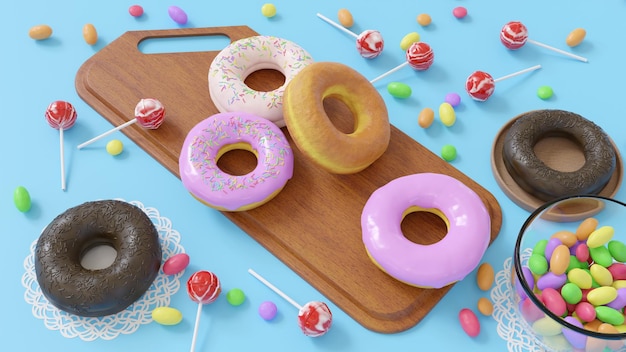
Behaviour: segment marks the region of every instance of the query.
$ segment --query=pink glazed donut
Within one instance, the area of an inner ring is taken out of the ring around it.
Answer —
[[[414,286],[425,288],[441,288],[462,279],[476,268],[483,256],[490,242],[490,216],[482,200],[474,191],[458,180],[450,176],[434,173],[419,173],[397,178],[373,192],[364,207],[361,219],[363,241],[371,260],[386,273],[398,280]],[[445,237],[438,242],[430,245],[423,245],[412,242],[403,235],[401,228],[401,222],[406,215],[416,211],[428,211],[441,217],[446,223],[448,231]]]
[[[179,166],[180,176],[184,186],[193,196],[205,204],[221,211],[241,211],[253,209],[266,203],[279,193],[293,174],[293,152],[284,134],[276,125],[259,116],[238,112],[214,114],[192,128],[186,137],[179,158]],[[235,149],[247,150],[255,154],[257,161],[257,167],[247,174],[239,176],[226,173],[218,167],[217,162],[224,153]]]

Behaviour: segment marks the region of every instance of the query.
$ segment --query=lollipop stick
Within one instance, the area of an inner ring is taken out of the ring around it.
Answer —
[[[399,70],[409,64],[408,60],[407,62],[406,60],[405,62],[390,70],[371,80],[370,81],[372,84],[377,81]]]
[[[59,128],[60,142],[60,154],[61,174],[61,186],[62,190],[66,190],[65,174],[64,165],[64,140],[63,127]]]
[[[571,53],[542,43],[529,39],[527,39],[527,43],[530,43],[549,50],[565,55],[583,62],[588,62],[588,59]]]
[[[198,305],[195,323],[192,341],[190,352],[194,352],[197,339],[197,336],[200,319],[202,307],[203,305],[200,300],[200,302]]]
[[[268,281],[253,270],[248,268],[248,272],[258,279],[260,281],[263,283],[290,303],[299,310],[303,307],[300,305],[287,295]]]
[[[137,118],[135,118],[106,132],[87,141],[77,146],[79,147],[76,148],[80,149],[94,142],[111,134],[124,128],[137,122]]]
[[[358,38],[358,35],[342,26],[339,24],[333,21],[327,17],[319,13],[317,13],[317,16],[329,24],[337,28],[354,37],[354,38]]]
[[[531,67],[530,67],[513,73],[508,75],[503,76],[496,79],[494,79],[494,83],[513,77],[519,75],[532,71],[536,70],[542,67],[540,66],[542,65],[536,65]]]

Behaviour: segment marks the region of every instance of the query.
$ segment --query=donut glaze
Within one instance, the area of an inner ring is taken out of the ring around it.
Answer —
[[[373,192],[364,207],[361,218],[362,238],[367,252],[374,263],[395,279],[414,286],[426,288],[441,288],[462,279],[478,266],[489,244],[491,223],[489,214],[482,200],[475,192],[460,181],[448,175],[433,173],[418,173],[397,178]],[[429,211],[441,217],[447,225],[448,231],[445,237],[438,242],[430,245],[423,245],[415,243],[406,238],[402,232],[401,225],[404,216],[415,211]]]
[[[59,215],[44,229],[37,242],[35,252],[35,267],[37,280],[45,297],[56,307],[69,313],[87,317],[103,316],[117,313],[125,309],[143,295],[152,284],[158,273],[161,264],[162,254],[157,231],[150,219],[140,208],[126,202],[115,200],[103,200],[85,203],[69,209]],[[109,267],[97,270],[90,270],[82,267],[81,258],[88,250],[101,245],[108,245],[114,248],[117,253],[115,260]]]
[[[279,193],[293,174],[293,152],[284,134],[276,125],[261,117],[239,112],[214,114],[199,123],[190,130],[184,142],[179,161],[181,179],[186,189],[195,197],[209,206],[224,211],[240,211],[255,208],[265,203]],[[239,176],[227,174],[218,167],[217,161],[226,152],[235,149],[249,150],[255,154],[258,162],[256,168],[247,174]]]
[[[313,61],[311,57],[303,48],[288,40],[271,36],[253,36],[235,41],[224,49],[215,57],[210,66],[208,76],[208,85],[211,98],[217,109],[221,112],[244,112],[252,114],[268,119],[281,127],[285,126],[283,115],[283,94],[286,86],[297,73]],[[247,86],[244,81],[252,73],[263,69],[274,69],[283,74],[285,78],[284,84],[272,91],[257,91]]]
[[[515,181],[523,190],[544,201],[560,197],[581,194],[598,194],[609,181],[616,167],[616,153],[609,138],[603,130],[591,121],[577,114],[561,110],[535,110],[520,115],[505,135],[502,156],[506,169]],[[565,172],[554,170],[543,163],[534,152],[533,148],[540,140],[548,137],[560,137],[567,138],[581,147],[585,160],[584,165],[578,170],[571,172]]]

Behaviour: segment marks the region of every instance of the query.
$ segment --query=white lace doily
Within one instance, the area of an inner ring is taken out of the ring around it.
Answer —
[[[37,239],[31,244],[30,253],[24,261],[25,272],[22,277],[22,283],[26,290],[24,297],[27,303],[32,304],[32,312],[35,317],[43,320],[46,327],[51,330],[59,330],[64,337],[71,338],[78,337],[86,341],[92,341],[98,339],[111,340],[122,334],[130,334],[136,331],[140,325],[152,322],[151,313],[156,307],[169,306],[171,296],[179,290],[182,272],[175,275],[165,275],[161,270],[150,287],[141,298],[124,310],[116,314],[102,317],[83,317],[71,314],[61,310],[52,305],[44,296],[37,282],[34,264],[34,255]],[[162,261],[176,254],[185,252],[180,243],[180,235],[177,231],[172,229],[171,221],[165,217],[161,217],[157,209],[153,208],[146,208],[140,201],[130,201],[129,203],[141,208],[150,218],[157,229],[162,246]]]

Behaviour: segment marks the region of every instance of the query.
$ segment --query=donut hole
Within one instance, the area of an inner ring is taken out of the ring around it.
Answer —
[[[562,172],[574,172],[579,170],[584,166],[585,162],[584,150],[580,143],[564,134],[545,135],[537,141],[533,148],[533,150],[538,159],[542,161],[545,165],[554,170]]]
[[[448,234],[448,221],[444,214],[437,209],[428,209],[415,206],[405,210],[401,224],[401,229],[404,236],[409,240],[414,243],[422,245],[432,245],[442,240]]]
[[[355,123],[356,119],[355,116],[349,107],[340,98],[331,95],[324,98],[323,103],[324,110],[330,121],[336,129],[345,134],[349,134],[354,132],[356,128]]]
[[[261,92],[268,92],[273,91],[279,88],[284,85],[286,79],[283,73],[277,70],[273,69],[258,69],[260,70],[255,70],[248,74],[244,80],[244,84],[246,84],[250,89]]]
[[[242,176],[250,173],[257,167],[258,161],[256,152],[249,143],[242,142],[223,146],[219,151],[217,155],[217,159],[216,163],[219,169],[225,173],[235,176]]]
[[[80,263],[83,268],[90,270],[99,270],[108,268],[112,265],[117,257],[117,251],[110,243],[103,241],[96,241],[96,242],[89,244],[82,252],[80,259]]]

